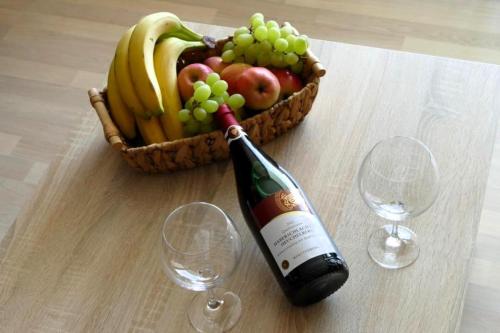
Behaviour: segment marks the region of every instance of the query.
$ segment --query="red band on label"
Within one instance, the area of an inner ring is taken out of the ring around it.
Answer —
[[[298,191],[278,191],[258,203],[253,209],[253,213],[258,223],[259,230],[277,216],[292,211],[303,211],[310,212],[302,197]]]

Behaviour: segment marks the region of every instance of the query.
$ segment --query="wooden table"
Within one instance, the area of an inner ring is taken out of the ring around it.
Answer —
[[[44,185],[24,211],[1,244],[0,291],[0,326],[4,332],[102,332],[182,332],[191,330],[184,312],[193,294],[176,286],[162,275],[159,260],[159,231],[165,216],[180,204],[197,200],[213,202],[228,212],[235,220],[243,236],[244,248],[241,264],[227,286],[239,294],[243,303],[243,315],[233,332],[438,332],[455,331],[459,325],[467,277],[466,273],[479,220],[500,102],[500,68],[496,66],[314,40],[312,49],[328,69],[312,112],[299,127],[264,147],[300,181],[350,265],[351,276],[346,285],[331,298],[307,308],[294,308],[284,297],[243,221],[237,202],[231,163],[225,162],[169,175],[144,175],[132,171],[105,142],[95,114],[90,110],[71,149],[54,163]],[[362,159],[375,142],[392,135],[412,135],[426,142],[435,154],[442,172],[442,190],[436,203],[428,212],[410,223],[420,237],[421,256],[413,266],[397,271],[384,270],[373,263],[366,253],[367,236],[383,222],[364,205],[357,191],[356,173]],[[222,37],[229,29],[194,24],[196,29]]]

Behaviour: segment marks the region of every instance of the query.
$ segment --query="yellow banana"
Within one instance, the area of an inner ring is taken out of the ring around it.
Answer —
[[[151,115],[146,114],[145,109],[140,101],[134,88],[128,63],[128,50],[130,38],[135,27],[134,25],[124,33],[119,42],[115,53],[114,66],[115,77],[120,95],[123,101],[129,110],[133,111],[139,130],[143,139],[146,144],[159,143],[167,141],[165,134],[163,132],[160,121],[157,117],[151,117],[151,119],[144,119]]]
[[[162,129],[160,121],[157,117],[152,117],[149,119],[145,119],[139,116],[135,116],[138,126],[140,132],[146,144],[159,143],[167,141],[167,139]]]
[[[116,49],[114,61],[115,75],[119,91],[123,101],[129,109],[135,114],[146,118],[151,115],[146,114],[145,109],[142,105],[136,92],[133,83],[128,63],[128,50],[130,38],[135,27],[134,25],[124,33],[119,41]]]
[[[154,49],[158,39],[167,37],[177,34],[186,38],[191,37],[195,40],[201,40],[202,36],[197,34],[189,29],[182,23],[178,17],[173,14],[165,12],[161,12],[146,16],[139,21],[132,33],[129,44],[128,52],[129,62],[129,66],[134,86],[139,98],[147,111],[147,115],[159,115],[164,112],[160,87],[155,74],[153,57]]]
[[[164,130],[169,140],[175,140],[183,137],[182,125],[178,117],[178,111],[182,109],[182,104],[177,85],[177,61],[182,52],[189,48],[202,48],[206,46],[201,42],[187,41],[174,37],[170,37],[158,43],[154,52],[154,66],[156,74],[160,87],[163,106],[165,113],[161,115],[160,119]]]
[[[176,37],[180,39],[182,39],[186,41],[201,41],[203,40],[203,36],[193,31],[187,27],[181,22],[182,29],[165,34],[161,35],[158,40],[161,40],[170,37]]]
[[[107,91],[107,95],[111,114],[114,121],[124,136],[129,139],[133,139],[136,135],[135,123],[133,114],[129,111],[124,103],[121,98],[120,94],[118,90],[117,82],[115,76],[114,65],[114,61],[112,61],[108,74]]]

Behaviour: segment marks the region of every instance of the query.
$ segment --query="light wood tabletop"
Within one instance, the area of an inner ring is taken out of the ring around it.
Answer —
[[[239,266],[226,287],[238,293],[242,300],[243,314],[233,332],[445,332],[458,330],[467,282],[467,269],[478,226],[500,107],[500,66],[490,65],[314,40],[312,48],[329,72],[321,81],[319,94],[311,112],[299,127],[265,146],[265,150],[293,174],[309,196],[350,265],[350,278],[344,287],[327,300],[306,308],[292,307],[284,297],[247,228],[238,207],[232,167],[228,161],[168,175],[145,175],[133,171],[105,141],[96,114],[89,110],[70,149],[53,163],[44,184],[18,218],[0,245],[0,326],[4,332],[126,332],[187,332],[191,330],[185,312],[193,293],[176,286],[162,274],[159,257],[159,235],[162,222],[175,207],[191,201],[208,201],[220,206],[234,219],[242,235],[244,250]],[[366,253],[367,237],[383,222],[363,204],[357,190],[356,173],[363,157],[377,141],[392,135],[413,135],[426,143],[434,153],[441,171],[441,192],[434,206],[423,215],[409,223],[420,237],[421,253],[416,263],[405,269],[394,271],[384,270],[373,263]],[[198,31],[220,37],[228,33],[230,29],[194,24]]]

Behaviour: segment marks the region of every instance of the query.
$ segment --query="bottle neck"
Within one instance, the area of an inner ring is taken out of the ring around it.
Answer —
[[[213,115],[215,115],[215,119],[219,127],[223,132],[224,133],[226,133],[229,128],[229,127],[234,126],[241,126],[240,125],[236,118],[234,113],[229,107],[227,104],[224,104],[219,107],[218,111]]]
[[[225,138],[229,145],[233,141],[237,140],[247,135],[237,120],[233,111],[225,104],[222,104],[219,108],[215,115],[216,122],[218,123],[219,127],[223,132]]]

